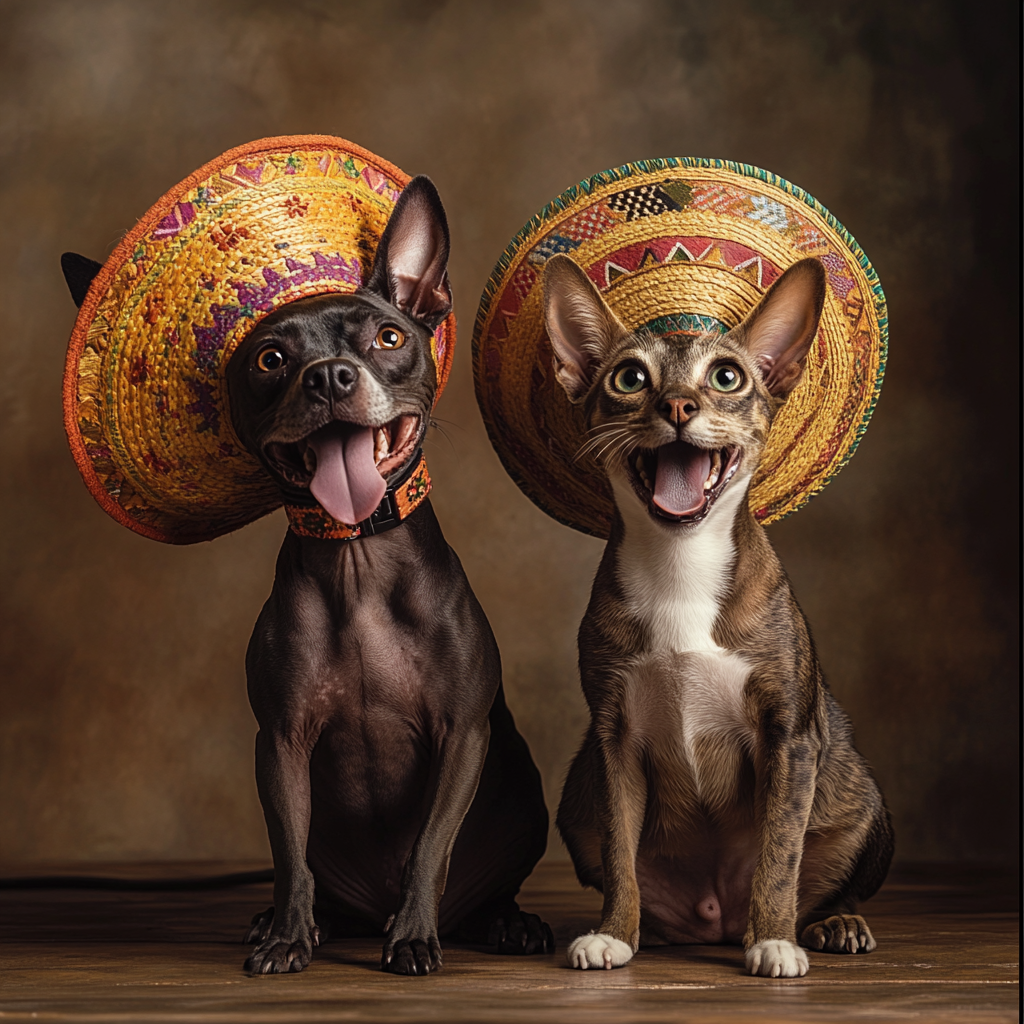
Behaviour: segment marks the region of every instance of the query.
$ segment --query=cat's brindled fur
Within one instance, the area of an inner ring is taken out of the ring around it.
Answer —
[[[890,816],[867,764],[853,747],[849,722],[825,684],[807,624],[768,538],[749,512],[747,495],[772,419],[797,381],[817,328],[826,287],[821,263],[804,259],[781,277],[743,324],[725,335],[659,337],[627,331],[583,272],[565,255],[550,259],[545,274],[546,316],[559,382],[585,413],[591,444],[608,472],[617,505],[612,528],[579,635],[580,671],[592,721],[565,783],[557,821],[581,882],[604,892],[600,932],[578,937],[568,950],[574,967],[614,967],[628,962],[642,941],[676,943],[743,942],[751,974],[794,977],[807,971],[806,948],[836,952],[869,952],[876,944],[855,906],[883,882],[893,852]]]

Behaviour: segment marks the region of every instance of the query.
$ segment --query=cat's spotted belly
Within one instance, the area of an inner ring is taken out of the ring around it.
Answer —
[[[755,850],[735,851],[710,864],[706,857],[669,857],[645,855],[642,849],[637,856],[636,869],[641,898],[641,944],[698,944],[741,943],[748,923],[751,883],[756,861]]]

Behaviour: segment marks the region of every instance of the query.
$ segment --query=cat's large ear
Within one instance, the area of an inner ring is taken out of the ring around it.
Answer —
[[[581,401],[591,386],[593,374],[611,345],[629,333],[605,302],[599,291],[583,270],[568,256],[560,253],[547,261],[544,274],[545,323],[553,349],[556,377],[573,403]]]
[[[826,277],[823,265],[816,258],[807,258],[793,265],[774,283],[754,310],[733,333],[754,359],[769,392],[775,397],[784,398],[793,390],[800,378],[806,357],[815,337],[825,297]]]
[[[422,321],[433,329],[447,316],[453,305],[447,270],[449,251],[449,232],[445,212],[436,188],[428,177],[420,175],[412,179],[399,197],[377,249],[372,270],[365,288],[375,292],[412,317]]]
[[[63,273],[75,305],[80,308],[85,298],[92,281],[102,268],[102,264],[74,252],[66,252],[61,255],[60,261]]]

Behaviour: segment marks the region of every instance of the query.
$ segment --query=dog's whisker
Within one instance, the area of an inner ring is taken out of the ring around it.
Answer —
[[[435,431],[442,436],[453,453],[457,452],[456,448],[446,429],[441,425],[441,421],[432,418],[429,422],[430,427]],[[424,445],[436,442],[429,429],[423,440]],[[452,424],[457,428],[457,425]]]
[[[465,427],[453,420],[434,416],[430,416],[429,425],[439,429],[443,429],[442,425],[446,425],[451,428],[465,433]]]

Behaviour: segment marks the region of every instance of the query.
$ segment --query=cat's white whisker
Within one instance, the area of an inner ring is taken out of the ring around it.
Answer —
[[[619,454],[625,449],[630,446],[631,438],[629,431],[624,430],[623,432],[609,440],[603,449],[597,454],[598,459],[608,454],[610,458]]]
[[[628,462],[628,456],[629,452],[634,446],[631,437],[628,436],[620,440],[618,444],[610,446],[611,449],[608,455],[609,460],[620,456],[624,462]]]
[[[611,447],[615,444],[618,439],[609,440],[599,451],[594,451],[593,454],[596,459],[600,460]]]
[[[574,457],[574,462],[593,450],[604,441],[606,446],[623,437],[629,438],[629,430],[621,425],[613,425],[604,428],[588,441],[579,449]]]

